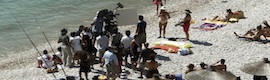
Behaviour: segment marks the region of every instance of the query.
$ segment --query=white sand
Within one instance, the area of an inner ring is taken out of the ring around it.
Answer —
[[[270,21],[270,16],[269,14],[270,10],[268,6],[270,2],[269,0],[227,0],[227,3],[221,3],[222,0],[167,0],[166,8],[169,12],[178,11],[174,13],[171,13],[171,17],[168,24],[166,37],[174,37],[185,38],[185,35],[181,27],[174,27],[174,25],[179,19],[184,17],[184,10],[189,8],[192,12],[192,18],[197,22],[190,27],[202,25],[201,19],[206,18],[211,18],[217,15],[223,16],[228,8],[232,9],[232,11],[241,10],[245,12],[246,19],[241,19],[239,22],[231,24],[219,29],[211,31],[202,31],[195,29],[190,28],[190,40],[197,41],[197,43],[193,43],[194,48],[191,50],[195,53],[192,55],[184,56],[180,56],[176,54],[170,54],[165,51],[159,50],[155,50],[158,54],[157,60],[161,65],[159,66],[159,70],[162,75],[169,74],[184,73],[187,64],[192,63],[198,66],[199,62],[204,62],[208,64],[214,63],[222,58],[226,60],[227,70],[233,73],[237,76],[241,76],[241,80],[252,80],[252,75],[246,74],[239,69],[246,63],[257,61],[265,57],[270,58],[269,49],[270,44],[261,44],[257,42],[253,42],[243,41],[238,39],[234,36],[233,31],[242,34],[251,28],[255,28],[256,26],[261,24],[263,20]],[[51,74],[46,74],[45,70],[36,68],[37,63],[35,59],[36,55],[33,56],[34,53],[29,53],[25,52],[26,56],[20,55],[20,58],[16,58],[5,60],[1,59],[0,70],[0,80],[15,80],[22,79],[26,80],[41,79],[54,79]],[[158,34],[158,19],[156,15],[155,7],[153,5],[152,7],[148,7],[143,10],[139,11],[139,14],[145,15],[145,19],[148,24],[147,27],[147,42],[151,43],[152,42],[157,40]],[[78,76],[78,68],[65,68],[67,75],[73,75]],[[132,74],[129,74],[128,79],[137,79],[140,73],[133,73],[133,70],[127,69]],[[126,26],[124,27],[120,27],[120,31],[124,34],[124,30],[130,29],[133,33],[135,30],[135,26]],[[59,71],[61,72],[55,73],[57,77],[64,77],[63,71]],[[90,79],[98,73],[88,73]],[[103,70],[97,65],[95,65],[94,68],[99,70]],[[212,45],[209,46],[203,45],[207,43]],[[187,41],[182,42],[192,43],[193,42]]]

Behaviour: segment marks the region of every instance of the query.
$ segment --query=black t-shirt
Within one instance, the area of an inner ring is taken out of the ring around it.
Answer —
[[[147,23],[144,21],[140,21],[137,25],[137,29],[139,29],[138,32],[139,33],[145,33],[145,31]]]
[[[157,53],[152,50],[153,49],[147,48],[143,50],[142,50],[141,54],[140,54],[143,59],[143,62],[146,62],[146,60],[150,60],[150,57],[148,57],[152,54],[157,55]]]

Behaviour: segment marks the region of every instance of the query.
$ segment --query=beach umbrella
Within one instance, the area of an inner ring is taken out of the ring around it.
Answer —
[[[236,80],[236,76],[230,72],[226,71],[216,70],[205,69],[205,70],[192,71],[192,72],[187,73],[185,77],[186,77],[187,80]]]
[[[270,75],[270,63],[268,59],[269,58],[264,58],[263,60],[256,62],[249,63],[244,65],[241,69],[242,71],[248,74],[260,76],[265,76]]]

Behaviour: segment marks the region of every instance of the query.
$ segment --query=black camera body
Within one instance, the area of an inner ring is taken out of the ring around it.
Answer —
[[[98,16],[97,14],[97,18],[103,18],[105,23],[105,30],[106,32],[113,33],[113,29],[116,28],[117,28],[117,21],[115,19],[116,15],[120,15],[119,14],[115,14],[114,11],[115,10],[119,8],[123,8],[123,5],[121,3],[117,3],[118,6],[113,10],[104,9],[99,11]]]

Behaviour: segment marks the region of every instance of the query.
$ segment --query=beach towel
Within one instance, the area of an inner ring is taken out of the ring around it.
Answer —
[[[227,22],[215,20],[205,19],[206,20],[202,20],[202,22],[207,23],[219,25],[225,25],[231,22]]]
[[[172,46],[160,45],[156,45],[150,48],[155,49],[159,49],[164,50],[170,53],[177,53],[179,48],[177,47]]]
[[[208,31],[213,30],[224,27],[225,26],[227,25],[221,24],[215,24],[209,23],[205,23],[203,24],[198,27],[193,27],[193,29],[199,29],[204,31]]]
[[[158,41],[151,43],[156,46],[158,45],[165,46],[171,46],[179,48],[191,48],[192,46],[192,44],[190,43],[181,42],[175,41],[161,40],[163,41]]]

